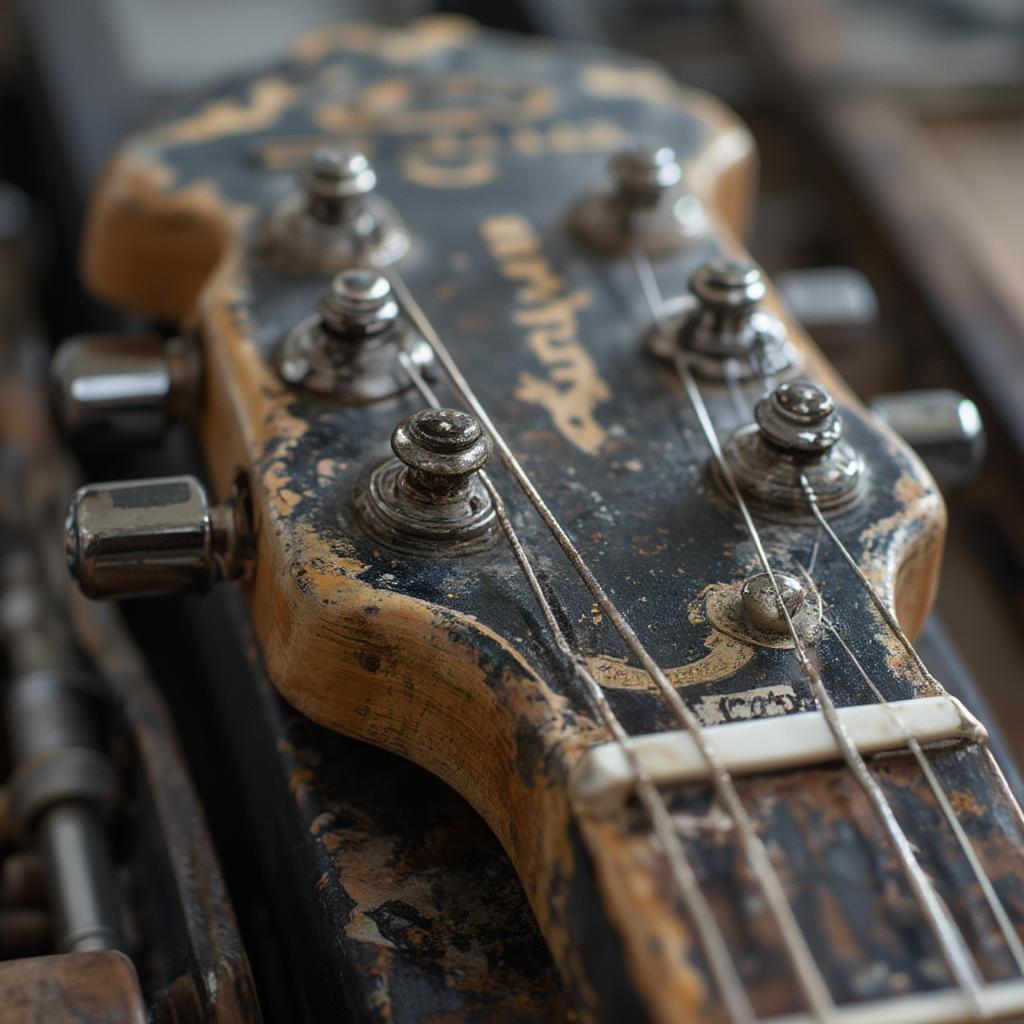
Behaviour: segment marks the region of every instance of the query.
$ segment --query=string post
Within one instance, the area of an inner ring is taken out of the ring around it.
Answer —
[[[398,458],[407,467],[406,484],[434,496],[465,497],[473,474],[484,467],[490,459],[492,444],[475,418],[462,411],[443,408],[423,410],[401,422],[394,430],[391,440],[392,448]]]
[[[752,262],[717,256],[699,265],[689,279],[688,294],[674,303],[674,312],[657,325],[648,342],[650,353],[665,359],[683,358],[699,378],[717,381],[757,380],[786,371],[796,364],[797,354],[781,321],[764,307],[768,289],[760,268]]]
[[[427,408],[401,421],[392,433],[391,445],[396,457],[376,468],[371,475],[366,489],[356,499],[356,511],[365,531],[382,544],[411,554],[452,556],[476,553],[489,547],[498,539],[500,528],[493,498],[481,474],[492,454],[492,443],[476,417],[457,409]]]
[[[755,406],[755,422],[736,431],[724,448],[724,458],[743,497],[763,515],[802,521],[810,518],[804,481],[808,481],[820,506],[833,511],[845,509],[860,496],[865,469],[858,453],[843,437],[843,420],[829,391],[811,380],[794,380],[779,385]],[[723,492],[734,501],[736,497],[717,460],[713,464],[713,473]]]
[[[408,251],[409,237],[396,209],[377,192],[377,175],[365,153],[351,147],[321,147],[313,153],[294,191],[272,213],[263,228],[264,249],[271,262],[282,272],[293,274],[330,274],[354,266],[384,267],[392,264]]]
[[[309,216],[320,224],[337,225],[359,213],[358,200],[374,191],[378,178],[366,155],[351,147],[324,147],[314,151],[307,173],[306,186],[306,200]]]
[[[569,228],[577,240],[588,247],[609,255],[640,253],[649,258],[663,258],[676,255],[695,239],[706,232],[706,215],[697,197],[686,192],[683,170],[676,152],[670,147],[658,144],[639,144],[622,150],[613,155],[608,165],[608,181],[604,186],[586,196],[570,211]]]
[[[817,455],[825,453],[841,439],[842,423],[836,412],[833,398],[823,386],[808,380],[798,380],[781,384],[769,395],[759,401],[755,407],[755,421],[764,440],[787,453]]]
[[[290,385],[348,404],[362,404],[388,398],[408,390],[413,385],[399,358],[404,351],[420,369],[434,360],[429,345],[414,333],[402,317],[388,277],[371,268],[354,268],[338,273],[318,300],[316,314],[300,322],[285,339],[278,361],[279,374]]]
[[[337,274],[318,302],[317,309],[323,329],[338,340],[355,341],[367,338],[391,327],[399,317],[399,311],[389,281],[384,275],[367,268],[355,268]]]
[[[617,152],[609,161],[608,170],[615,190],[614,194],[622,205],[632,207],[655,207],[668,196],[677,192],[682,181],[682,172],[676,152],[668,146],[637,146]]]

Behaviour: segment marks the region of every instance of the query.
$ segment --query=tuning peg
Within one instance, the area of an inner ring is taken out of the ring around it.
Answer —
[[[182,338],[165,339],[154,333],[80,335],[65,340],[56,351],[51,370],[57,416],[67,437],[80,450],[132,444],[156,444],[172,421],[194,415],[199,408],[201,384],[201,360],[197,345]]]
[[[683,250],[707,232],[707,218],[699,200],[686,192],[679,157],[670,147],[656,144],[635,146],[616,153],[608,164],[608,183],[602,188],[585,196],[570,211],[569,228],[581,243],[604,253],[641,252],[653,259],[671,256]]]
[[[91,598],[120,598],[182,593],[206,593],[214,582],[244,575],[251,557],[251,509],[247,491],[240,479],[229,502],[211,507],[203,486],[192,476],[175,477],[88,485],[80,489],[71,500],[66,523],[66,553],[70,572],[84,594]]]
[[[939,389],[924,389],[879,396],[870,403],[871,410],[916,451],[944,491],[964,486],[976,476],[984,460],[985,448],[985,432],[980,413],[974,402],[955,390]]]
[[[376,191],[377,176],[365,154],[353,148],[341,146],[318,149],[313,153],[303,183],[271,213],[263,230],[269,258],[278,268],[292,274],[334,274],[344,269],[359,266],[380,268],[393,264],[405,254],[409,247],[408,233],[396,209]]]
[[[878,299],[867,277],[855,268],[843,266],[827,266],[779,273],[774,276],[776,287],[795,318],[809,331],[854,329],[866,327],[876,322],[878,317]]]

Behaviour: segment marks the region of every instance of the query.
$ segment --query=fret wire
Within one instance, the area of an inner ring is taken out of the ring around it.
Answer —
[[[474,413],[491,436],[504,464],[524,492],[573,567],[624,642],[654,683],[671,711],[693,738],[696,747],[707,766],[713,788],[732,820],[744,852],[780,934],[786,954],[811,1013],[817,1021],[827,1021],[834,1007],[833,1000],[762,841],[725,766],[705,735],[700,721],[683,700],[604,589],[549,508],[474,394],[435,330],[397,273],[390,272],[392,286],[408,317],[434,351],[436,357],[444,368],[455,391]]]
[[[971,1003],[975,1017],[983,1016],[978,977],[975,964],[946,908],[917,859],[909,840],[896,819],[891,806],[844,726],[817,669],[809,659],[782,596],[782,592],[756,525],[722,450],[718,435],[689,364],[683,353],[677,353],[674,363],[720,472],[735,502],[760,562],[770,581],[793,643],[794,653],[849,769],[865,793],[896,852],[907,879],[937,941],[952,978]],[[634,261],[655,324],[659,323],[662,304],[656,279],[648,261],[635,256]],[[822,518],[818,521],[828,533],[828,527]],[[912,657],[924,668],[914,651]]]
[[[1024,947],[995,888],[982,863],[973,843],[963,827],[943,786],[918,740],[906,730],[901,719],[864,667],[862,663],[831,621],[824,619],[826,626],[851,660],[879,702],[889,710],[891,718],[903,734],[906,744],[919,766],[984,896],[990,910],[997,923],[1018,970],[1024,975]],[[840,541],[833,531],[828,531],[835,541]]]
[[[671,819],[669,808],[636,754],[634,744],[580,655],[573,650],[556,618],[527,552],[512,523],[500,494],[487,473],[481,469],[479,476],[494,503],[496,516],[556,645],[571,664],[598,716],[621,749],[633,775],[635,791],[651,822],[655,836],[667,863],[674,883],[694,924],[727,1012],[734,1024],[756,1024],[756,1017],[727,944]],[[440,400],[404,350],[398,358],[425,400],[436,409],[441,407]]]

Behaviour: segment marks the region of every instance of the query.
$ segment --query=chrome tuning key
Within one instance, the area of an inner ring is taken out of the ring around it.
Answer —
[[[491,457],[492,443],[475,417],[455,409],[426,409],[397,424],[390,441],[396,458],[381,465],[370,476],[367,488],[356,499],[356,509],[364,529],[372,538],[389,547],[412,554],[457,556],[474,553],[490,547],[499,537],[499,528],[493,502],[479,474]]]
[[[68,339],[58,347],[50,370],[57,416],[66,437],[78,449],[110,448],[130,444],[157,444],[174,420],[191,418],[199,412],[202,383],[201,356],[197,342],[181,337],[165,339],[154,333],[80,335]]]
[[[610,254],[635,252],[652,259],[670,257],[706,232],[706,214],[697,198],[684,192],[682,169],[675,152],[666,145],[624,150],[614,155],[608,165],[609,181],[607,185],[581,200],[570,213],[569,228],[578,240],[589,247]]]
[[[796,365],[798,357],[781,321],[762,307],[767,290],[761,271],[754,263],[722,257],[717,257],[700,265],[690,278],[689,292],[650,337],[647,347],[657,357],[674,360],[682,355],[697,377],[715,381],[760,379],[786,372]]]
[[[373,269],[357,268],[338,273],[319,301],[317,314],[298,324],[285,339],[279,358],[279,372],[287,383],[344,403],[357,404],[375,401],[401,393],[413,386],[412,378],[399,359],[400,353],[405,352],[414,365],[422,369],[433,361],[433,353],[428,343],[414,334],[402,316],[387,278]]]
[[[123,598],[186,593],[205,594],[216,581],[245,576],[253,556],[251,509],[247,488],[241,478],[236,482],[231,498],[224,505],[212,506],[202,485],[192,476],[181,476],[146,480],[93,484],[81,488],[71,500],[66,522],[65,544],[69,571],[83,593],[89,598]]]
[[[870,403],[870,410],[916,451],[943,490],[949,491],[967,485],[975,478],[984,460],[986,439],[981,415],[975,403],[957,391],[943,389],[924,389],[879,396]]]
[[[805,481],[821,510],[840,510],[857,499],[863,475],[863,464],[858,454],[842,437],[842,421],[829,392],[819,384],[806,380],[795,380],[780,385],[755,405],[755,423],[736,431],[725,446],[724,457],[735,481],[746,500],[763,513],[810,516],[809,498]],[[731,498],[731,489],[718,468],[719,486]]]
[[[367,157],[360,151],[346,147],[318,149],[311,158],[303,187],[283,201],[271,215],[265,227],[265,241],[269,257],[283,271],[292,273],[329,274],[357,265],[383,267],[393,264],[405,254],[409,246],[408,234],[395,208],[376,191],[377,176]]]

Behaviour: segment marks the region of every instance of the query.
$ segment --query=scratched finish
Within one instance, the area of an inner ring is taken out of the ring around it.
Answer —
[[[246,591],[269,677],[288,699],[314,720],[413,758],[451,783],[484,815],[510,854],[574,1000],[585,1015],[609,1019],[718,1019],[722,1008],[644,822],[592,820],[569,809],[565,782],[584,748],[604,738],[568,666],[556,655],[507,546],[460,560],[407,558],[379,549],[358,531],[351,506],[368,470],[385,457],[391,428],[422,403],[410,396],[368,407],[342,408],[288,391],[267,362],[292,326],[308,314],[325,281],[280,274],[262,252],[260,224],[291,187],[303,154],[324,137],[358,142],[372,153],[383,193],[398,206],[415,240],[399,270],[538,486],[656,658],[705,722],[809,709],[812,699],[790,649],[749,645],[716,629],[704,609],[708,588],[738,583],[759,567],[736,515],[708,483],[706,445],[676,381],[641,351],[650,322],[631,265],[592,257],[569,242],[563,223],[570,204],[601,180],[606,156],[630,137],[657,138],[679,151],[690,184],[718,220],[715,233],[657,271],[664,293],[678,295],[694,266],[716,252],[735,251],[748,138],[708,97],[675,89],[649,67],[592,50],[572,53],[470,32],[461,22],[441,21],[396,34],[355,27],[311,36],[268,72],[229,83],[123,149],[97,196],[86,240],[86,271],[96,291],[125,306],[186,320],[204,341],[208,378],[201,440],[214,484],[222,494],[238,466],[251,472],[258,520],[258,561]],[[834,996],[844,1002],[940,987],[948,981],[863,800],[841,770],[822,768],[742,784]],[[923,621],[931,597],[944,523],[942,504],[918,461],[839,392],[848,437],[869,466],[863,501],[833,521],[856,558],[913,630]],[[673,793],[678,820],[759,1012],[801,1007],[772,927],[722,817],[701,791]],[[494,474],[572,643],[586,655],[623,722],[634,733],[671,727],[671,719],[503,471]],[[824,607],[885,696],[897,700],[933,690],[911,667],[836,554],[808,527],[765,523],[763,539],[776,567],[793,570],[810,563]],[[944,750],[935,760],[1017,921],[1024,920],[1016,858],[1021,818],[979,749]],[[988,977],[1005,977],[1009,963],[963,895],[971,890],[915,768],[893,758],[878,768],[901,819],[952,905]],[[869,702],[871,690],[827,633],[813,652],[837,705]],[[738,397],[707,388],[711,414],[723,436],[746,419],[759,391],[751,385]],[[840,388],[801,335],[805,372]]]
[[[251,673],[230,673],[224,688],[246,692],[245,729],[263,739],[257,747],[264,813],[273,808],[271,833],[284,837],[286,849],[278,852],[267,837],[256,856],[275,865],[276,878],[287,890],[283,895],[284,950],[303,980],[312,1020],[343,1018],[377,1024],[452,1024],[456,1022],[499,1021],[520,1024],[569,1022],[574,1018],[515,874],[490,830],[452,790],[427,773],[385,753],[315,725],[282,701],[267,682],[238,600],[230,600],[231,626],[238,626],[251,657]]]

